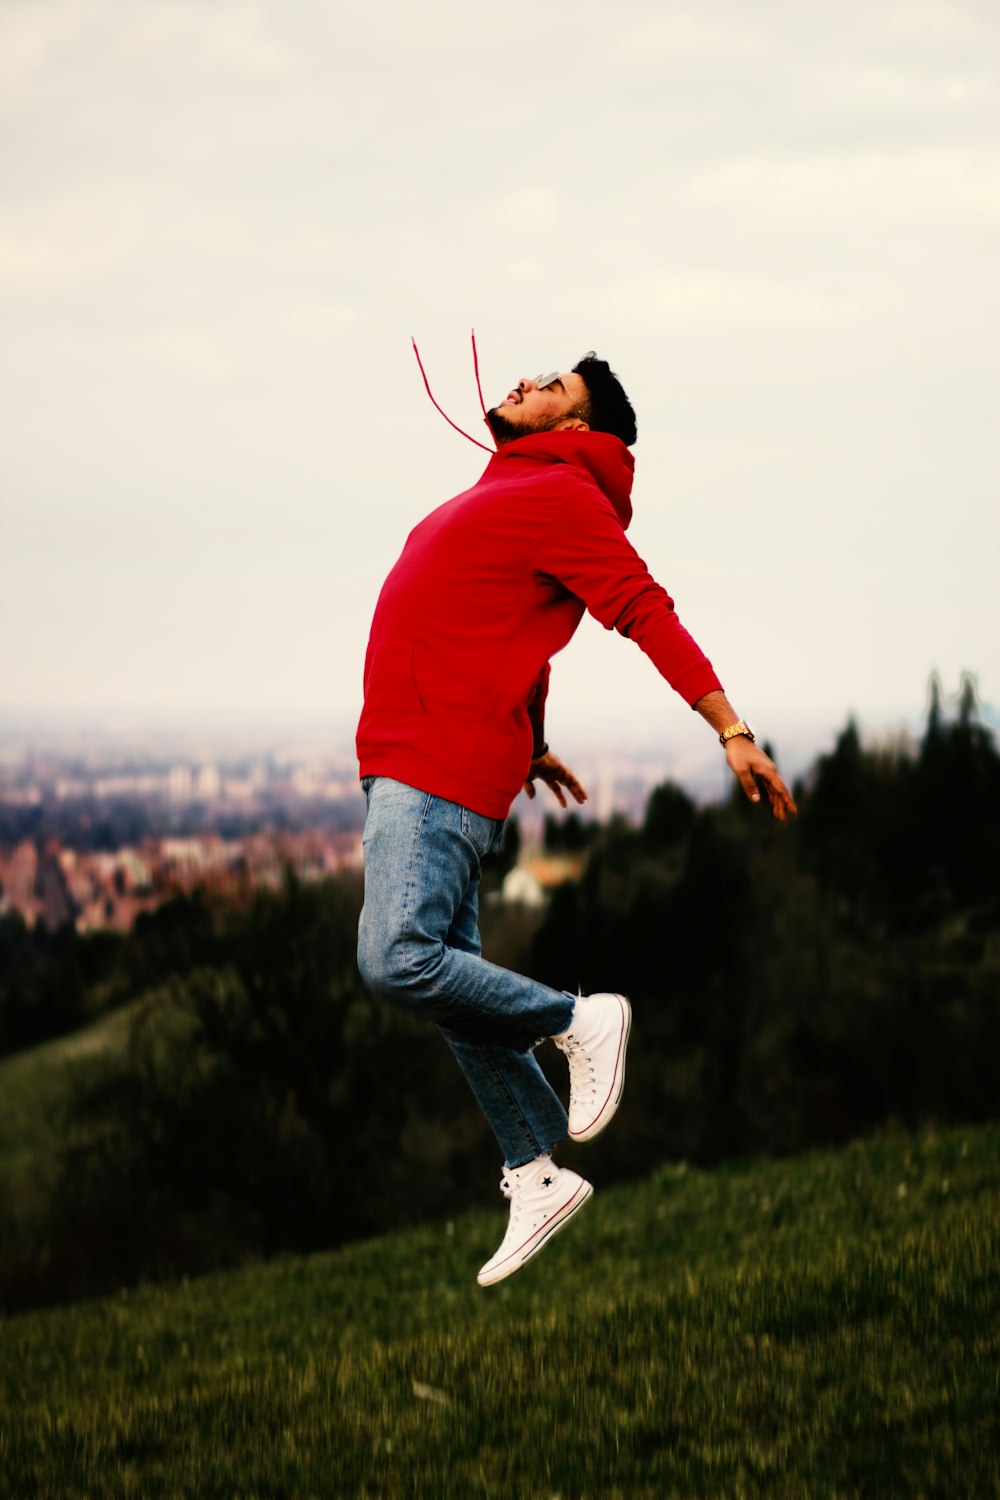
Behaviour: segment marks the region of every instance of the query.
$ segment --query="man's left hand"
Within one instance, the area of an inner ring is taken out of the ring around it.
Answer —
[[[791,794],[773,761],[762,749],[748,738],[741,735],[727,741],[725,748],[728,763],[750,800],[755,803],[761,800],[756,778],[763,782],[775,819],[784,822],[788,816],[797,816],[797,809]]]
[[[570,770],[549,750],[542,755],[534,758],[531,762],[528,776],[524,784],[524,789],[530,800],[535,797],[535,780],[541,780],[550,788],[560,805],[565,808],[567,804],[562,788],[565,787],[578,804],[585,802],[588,794]]]

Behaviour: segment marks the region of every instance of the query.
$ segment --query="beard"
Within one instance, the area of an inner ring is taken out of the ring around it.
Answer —
[[[510,422],[505,416],[500,413],[499,408],[493,408],[487,414],[487,422],[491,432],[498,446],[502,445],[524,435],[526,430]]]
[[[498,407],[488,411],[486,421],[498,447],[523,436],[550,431],[554,429],[563,418],[550,419],[543,421],[514,423],[501,413]]]

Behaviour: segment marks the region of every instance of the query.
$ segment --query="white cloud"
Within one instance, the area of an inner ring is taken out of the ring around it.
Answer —
[[[981,10],[963,0],[902,0],[886,7],[883,18],[884,33],[896,41],[912,40],[924,47],[932,48],[938,56],[942,46],[958,46],[965,50],[971,47],[978,48],[996,38],[995,11],[990,4]]]
[[[905,223],[942,219],[996,221],[1000,218],[1000,150],[986,146],[975,149],[894,150],[868,148],[849,152],[738,158],[708,169],[693,180],[691,190],[693,197],[743,211],[771,211],[795,216],[854,215]]]
[[[95,280],[107,280],[130,267],[144,267],[147,275],[154,264],[166,262],[176,276],[177,268],[197,255],[201,265],[228,264],[248,242],[248,233],[235,216],[204,204],[193,207],[182,192],[167,184],[144,183],[134,179],[106,177],[9,208],[0,225],[0,275],[6,300],[27,295],[35,299],[91,285]]]
[[[145,74],[147,87],[154,91],[170,74],[186,76],[189,81],[205,73],[252,80],[283,73],[289,65],[289,54],[275,36],[267,6],[245,0],[208,6],[183,0],[144,0],[137,6],[123,6],[111,0],[30,0],[12,4],[8,1],[0,11],[0,84],[7,98],[27,95],[45,76],[51,81],[85,80],[91,48],[99,55],[98,65],[104,78],[114,77],[120,90],[128,92],[136,77]]]
[[[154,56],[159,64],[172,52],[174,60],[187,59],[188,64],[253,77],[284,72],[289,63],[289,55],[273,34],[265,7],[258,3],[230,3],[209,8],[200,3],[185,3],[181,0],[146,0],[140,9],[132,14],[132,25],[126,32],[125,52],[136,64]]]
[[[841,104],[845,109],[863,110],[880,109],[887,118],[910,110],[927,121],[950,116],[959,119],[961,111],[981,100],[990,101],[993,84],[988,72],[968,66],[950,71],[944,66],[934,70],[903,69],[897,61],[855,64],[832,70],[824,90],[832,102]]]
[[[590,297],[578,307],[581,315],[589,309],[612,322],[638,329],[729,331],[831,328],[868,319],[894,305],[895,298],[890,288],[852,287],[846,290],[751,274],[716,272],[692,272],[663,268],[627,278],[611,286],[601,297]]]
[[[27,0],[27,3],[7,4],[0,10],[0,92],[9,97],[13,90],[30,84],[34,77],[52,61],[57,51],[76,39],[84,24],[89,8],[85,0],[71,0],[67,3],[39,5],[36,0]]]
[[[9,210],[0,226],[0,283],[6,301],[26,295],[35,299],[84,285],[95,276],[115,269],[142,243],[149,210],[149,195],[131,185],[96,187],[92,184],[22,208]]]
[[[542,263],[535,259],[521,256],[510,259],[497,266],[497,275],[505,275],[511,282],[532,283],[540,281],[545,273]]]
[[[338,336],[354,322],[357,316],[357,309],[345,303],[333,302],[298,303],[287,309],[282,320],[287,331],[295,337],[311,342],[322,342]]]
[[[518,236],[532,236],[553,237],[558,231],[560,220],[560,204],[557,195],[549,189],[535,186],[510,192],[489,201],[485,209],[486,216],[497,226]]]
[[[78,278],[78,272],[70,248],[51,239],[11,225],[0,223],[0,296],[19,298],[40,291],[47,293]]]
[[[214,329],[192,325],[170,327],[145,336],[137,341],[137,347],[169,371],[200,379],[221,380],[234,375],[240,366],[222,336]]]
[[[661,69],[672,63],[684,68],[708,62],[715,68],[736,61],[760,60],[773,52],[777,38],[774,33],[753,23],[753,12],[745,12],[738,22],[723,17],[716,21],[702,11],[682,5],[656,17],[625,28],[614,36],[611,45],[613,52],[630,63]]]

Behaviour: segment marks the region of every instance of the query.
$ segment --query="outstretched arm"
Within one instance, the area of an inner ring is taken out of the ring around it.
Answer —
[[[760,794],[755,778],[759,778],[765,787],[775,818],[781,821],[797,814],[796,805],[774,762],[755,742],[742,734],[726,740],[725,751],[728,764],[752,802],[760,802]],[[719,735],[740,719],[721,689],[704,694],[693,706]]]

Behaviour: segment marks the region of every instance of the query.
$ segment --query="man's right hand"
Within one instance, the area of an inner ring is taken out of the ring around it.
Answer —
[[[587,800],[588,794],[570,770],[551,751],[547,750],[544,754],[534,758],[531,762],[528,776],[524,784],[525,793],[532,800],[535,796],[535,780],[541,780],[548,786],[561,806],[565,808],[567,804],[562,788],[565,787],[576,802],[581,804]]]
[[[762,749],[746,737],[738,736],[727,741],[725,751],[728,764],[751,802],[761,802],[758,781],[764,786],[774,817],[781,822],[797,815],[797,808],[790,792],[773,761]]]

